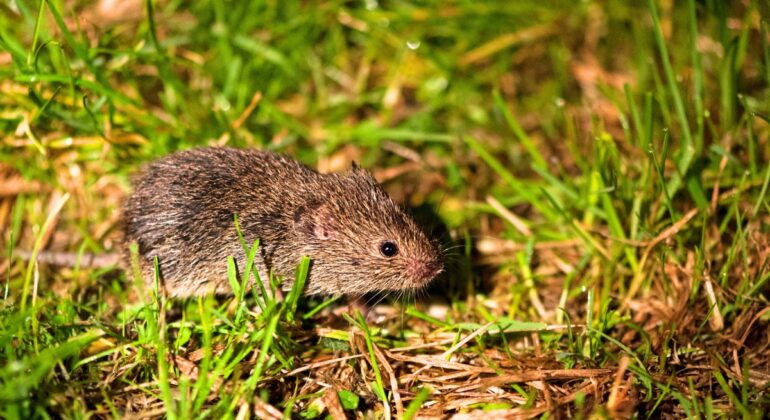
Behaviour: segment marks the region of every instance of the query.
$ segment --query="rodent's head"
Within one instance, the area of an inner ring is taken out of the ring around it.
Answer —
[[[362,294],[373,291],[397,290],[422,288],[443,270],[442,256],[437,243],[429,239],[413,220],[396,205],[369,173],[354,166],[349,173],[325,175],[324,188],[319,188],[295,214],[294,227],[298,239],[304,247],[304,253],[313,260],[307,288],[307,293],[350,294]]]

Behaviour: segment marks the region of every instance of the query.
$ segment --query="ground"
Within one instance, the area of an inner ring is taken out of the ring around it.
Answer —
[[[770,9],[765,1],[495,1],[231,2],[16,0],[0,5],[0,266],[3,275],[0,314],[0,416],[7,418],[54,417],[293,418],[723,417],[762,418],[770,406],[770,201],[767,194],[770,177]],[[345,297],[259,297],[232,281],[237,296],[176,301],[132,283],[120,269],[79,266],[90,254],[107,255],[117,249],[120,201],[130,192],[130,178],[146,161],[203,144],[279,150],[325,172],[348,170],[352,160],[371,170],[389,193],[443,242],[448,269],[430,288],[413,294],[368,296],[372,311],[365,317],[347,307]],[[69,268],[44,263],[46,252],[71,252]]]

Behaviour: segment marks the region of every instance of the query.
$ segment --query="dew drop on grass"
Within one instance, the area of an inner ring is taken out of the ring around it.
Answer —
[[[564,98],[559,97],[554,100],[554,103],[557,107],[562,108],[564,107],[566,102],[565,102]]]
[[[416,50],[420,47],[421,43],[420,41],[407,41],[406,44],[408,48],[412,50]]]

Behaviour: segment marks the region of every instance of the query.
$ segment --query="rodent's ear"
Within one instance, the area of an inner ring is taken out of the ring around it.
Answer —
[[[321,202],[311,202],[297,209],[294,216],[294,229],[304,236],[309,236],[321,241],[333,239],[336,235],[337,231],[337,221],[329,205]]]

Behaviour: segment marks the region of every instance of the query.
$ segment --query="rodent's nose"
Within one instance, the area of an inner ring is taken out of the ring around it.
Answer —
[[[443,271],[443,265],[441,261],[433,259],[431,260],[414,260],[407,269],[412,278],[422,282],[430,281],[431,280]]]

